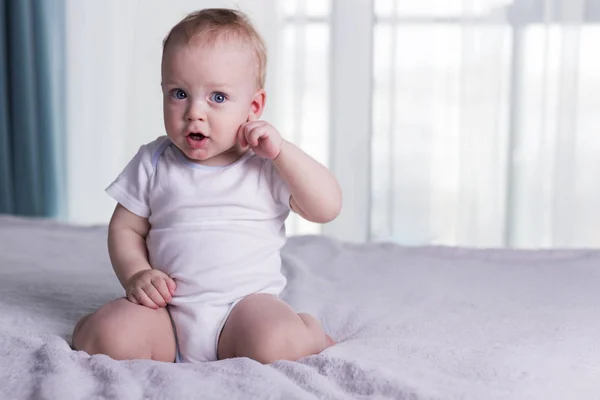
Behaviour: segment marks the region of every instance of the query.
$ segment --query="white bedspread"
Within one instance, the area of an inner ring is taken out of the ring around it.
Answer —
[[[277,362],[267,367],[245,358],[193,365],[161,363],[141,360],[120,362],[71,350],[68,343],[74,323],[82,316],[123,293],[109,263],[105,243],[106,229],[73,227],[50,222],[0,217],[0,399],[256,399],[544,399],[600,399],[600,251],[481,251],[445,248],[405,248],[386,244],[348,245],[320,237],[291,238],[283,253],[285,272],[290,282],[283,297],[298,310],[314,313],[339,344],[321,354],[295,362]]]

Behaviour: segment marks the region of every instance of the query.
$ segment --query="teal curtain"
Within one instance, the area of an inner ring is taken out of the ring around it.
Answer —
[[[65,160],[64,156],[65,114],[65,34],[64,29],[65,23],[64,0],[0,0],[0,213],[44,217],[61,217],[65,211]]]

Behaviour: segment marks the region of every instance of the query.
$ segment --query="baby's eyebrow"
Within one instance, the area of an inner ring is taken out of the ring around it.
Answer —
[[[225,83],[213,82],[209,82],[204,84],[203,85],[205,89],[225,91],[225,92],[229,92],[233,91],[232,87],[229,85]],[[166,80],[161,82],[161,86],[182,86],[182,82],[177,81],[173,80]]]
[[[181,84],[180,82],[172,81],[166,80],[168,81],[163,81],[161,82],[161,86],[181,86]]]
[[[212,89],[217,89],[226,91],[230,91],[231,90],[231,86],[225,83],[211,82],[210,82],[206,84],[206,86]]]

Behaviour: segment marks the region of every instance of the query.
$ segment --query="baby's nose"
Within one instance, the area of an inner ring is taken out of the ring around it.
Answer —
[[[195,103],[191,103],[188,109],[186,114],[186,118],[190,121],[201,120],[205,120],[206,118],[206,111],[204,105],[200,102],[193,102]]]

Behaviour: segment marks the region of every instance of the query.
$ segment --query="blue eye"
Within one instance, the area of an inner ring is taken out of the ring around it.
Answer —
[[[214,93],[213,93],[211,97],[211,100],[217,103],[223,103],[226,99],[226,95],[222,93],[218,92]]]
[[[173,89],[170,93],[171,96],[176,99],[181,100],[187,98],[187,94],[183,90],[179,89]]]

